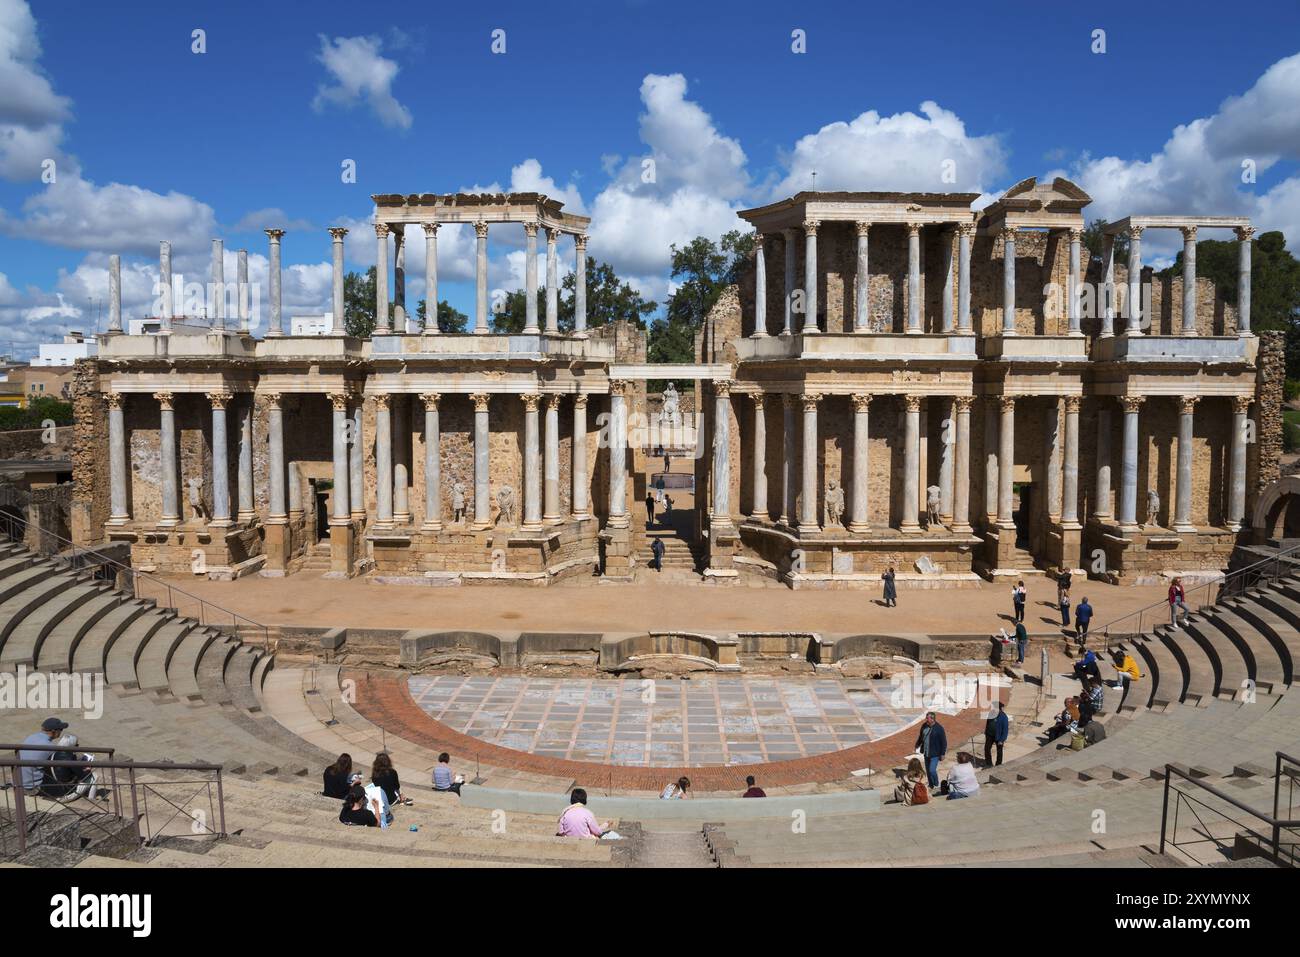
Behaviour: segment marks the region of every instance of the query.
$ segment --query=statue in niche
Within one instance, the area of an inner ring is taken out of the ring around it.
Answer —
[[[1158,523],[1158,514],[1161,502],[1158,494],[1153,488],[1147,492],[1147,512],[1146,525],[1156,526]]]
[[[203,481],[201,477],[193,477],[187,481],[189,503],[194,517],[206,522],[211,520],[211,514],[206,508],[203,497]]]
[[[498,514],[496,524],[515,525],[515,493],[513,487],[509,485],[502,485],[497,493]]]
[[[458,480],[453,482],[452,491],[452,497],[453,521],[458,524],[463,524],[465,519],[466,507],[466,502],[465,498],[466,488],[464,483]]]
[[[934,527],[940,524],[941,494],[941,490],[939,486],[929,486],[927,489],[927,497],[926,501],[927,513],[927,528]]]
[[[845,498],[843,490],[836,481],[831,480],[828,484],[825,494],[824,507],[824,523],[827,528],[841,523],[845,507]]]
[[[659,415],[659,428],[680,429],[682,423],[680,407],[680,397],[673,382],[669,382],[667,387],[662,394],[662,406]]]

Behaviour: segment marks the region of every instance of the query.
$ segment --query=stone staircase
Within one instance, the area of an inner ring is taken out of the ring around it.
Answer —
[[[297,573],[322,574],[329,571],[331,567],[331,555],[330,544],[327,540],[316,543],[308,548],[296,569]]]

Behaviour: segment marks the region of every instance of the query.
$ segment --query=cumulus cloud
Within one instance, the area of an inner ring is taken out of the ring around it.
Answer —
[[[280,207],[270,207],[249,212],[239,219],[231,228],[233,232],[260,232],[268,228],[279,228],[294,232],[307,232],[317,229],[309,220],[292,218]]]
[[[71,116],[71,101],[57,93],[38,63],[41,51],[34,18],[28,5],[20,0],[0,0],[0,177],[17,181],[33,179],[41,175],[43,161],[50,160],[71,172],[76,163],[62,154],[63,124]]]
[[[312,108],[321,113],[328,106],[337,106],[350,109],[364,102],[384,125],[408,130],[412,124],[412,113],[395,98],[391,89],[400,67],[396,62],[381,55],[383,41],[377,37],[328,37],[320,35],[321,48],[316,58],[327,70],[332,82],[319,84]]]

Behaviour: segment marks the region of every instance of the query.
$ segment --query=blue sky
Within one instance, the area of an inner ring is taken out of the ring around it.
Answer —
[[[103,295],[106,255],[123,252],[128,316],[142,314],[158,239],[172,240],[180,269],[203,273],[211,236],[251,251],[255,281],[264,265],[264,226],[285,224],[286,299],[290,312],[316,312],[328,306],[328,225],[349,225],[348,268],[364,268],[374,260],[369,194],[470,188],[542,188],[593,217],[591,250],[659,300],[669,292],[668,245],[740,225],[733,212],[807,187],[814,167],[821,188],[966,189],[992,196],[1025,176],[1061,173],[1079,181],[1097,200],[1091,214],[1114,218],[1133,212],[1249,213],[1263,226],[1300,232],[1300,4],[1130,9],[1018,3],[834,4],[633,2],[524,4],[164,3],[0,2],[0,348],[23,352],[69,328],[87,328],[86,296]],[[468,308],[468,241],[448,235],[440,250],[443,295]],[[513,289],[520,277],[519,236],[493,232],[493,286]],[[958,183],[941,185],[935,174],[944,157],[957,160]],[[654,157],[660,177],[648,187],[635,175],[643,157]],[[1258,182],[1243,185],[1238,172],[1243,156],[1258,163]],[[58,182],[41,182],[39,160],[55,159]],[[340,182],[342,160],[357,161],[358,183]],[[207,53],[190,52],[195,28],[206,30]],[[505,29],[506,53],[491,53],[492,30]],[[806,31],[806,54],[790,50],[795,29]],[[1095,29],[1105,30],[1105,54],[1091,51]],[[418,279],[407,284],[411,308],[422,293]]]

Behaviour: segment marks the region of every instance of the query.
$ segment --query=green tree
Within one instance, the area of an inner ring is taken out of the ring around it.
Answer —
[[[73,406],[69,403],[49,395],[32,397],[25,409],[12,406],[0,407],[0,431],[43,429],[47,421],[53,421],[56,426],[64,426],[73,424]]]
[[[375,309],[376,299],[376,267],[371,266],[364,275],[353,272],[347,273],[344,278],[344,316],[346,333],[351,337],[366,338],[372,336],[376,323]],[[388,304],[390,325],[393,317],[393,303]]]
[[[612,266],[588,256],[586,282],[587,326],[591,328],[621,320],[630,322],[641,328],[645,328],[646,318],[658,308],[658,303],[644,299],[630,284],[619,277]],[[521,289],[507,294],[501,308],[492,315],[493,331],[504,334],[519,334],[526,326],[526,291]],[[557,299],[557,324],[560,332],[571,332],[575,325],[575,303],[576,275],[572,272],[564,275]],[[539,326],[545,328],[545,287],[538,289],[537,313]]]
[[[468,316],[453,307],[445,299],[438,302],[437,313],[437,328],[440,333],[463,333],[467,330]],[[423,327],[426,311],[426,300],[422,299],[417,304],[416,316],[419,322]]]
[[[1085,227],[1082,238],[1083,247],[1088,251],[1090,260],[1095,263],[1104,264],[1104,230],[1108,223],[1103,219],[1097,219],[1092,221]],[[1129,239],[1126,233],[1118,233],[1114,238],[1114,262],[1118,264],[1127,264],[1129,249]]]
[[[733,230],[723,235],[717,243],[705,237],[697,237],[682,247],[672,246],[672,277],[679,282],[668,304],[665,316],[653,323],[648,338],[648,358],[653,362],[693,362],[695,336],[724,290],[738,281],[740,271],[753,252],[754,234]]]

